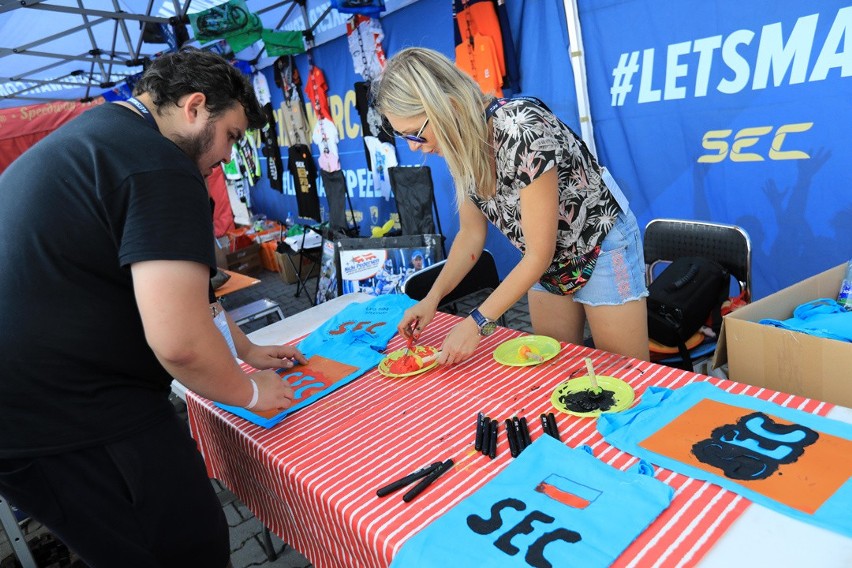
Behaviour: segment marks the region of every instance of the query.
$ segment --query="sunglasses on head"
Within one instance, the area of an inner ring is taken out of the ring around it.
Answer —
[[[395,136],[417,144],[424,144],[427,140],[421,136],[425,128],[429,121],[428,116],[416,134],[407,134],[398,132],[394,130],[393,133]]]

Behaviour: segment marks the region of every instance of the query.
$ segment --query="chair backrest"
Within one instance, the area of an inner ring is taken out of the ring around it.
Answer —
[[[486,248],[476,263],[456,288],[442,299],[440,306],[444,306],[455,302],[477,292],[490,291],[496,288],[501,283],[493,256]],[[403,288],[403,292],[414,300],[421,300],[425,298],[447,261],[443,260],[412,274],[406,281]]]
[[[359,236],[360,228],[355,219],[354,212],[348,191],[345,176],[342,170],[330,172],[322,170],[321,174],[328,204],[329,225],[333,233],[353,237]],[[346,214],[348,208],[350,215]]]
[[[661,262],[670,262],[676,258],[688,256],[699,256],[714,260],[727,269],[737,282],[747,301],[751,300],[751,246],[749,237],[746,231],[738,226],[700,221],[672,219],[656,219],[649,222],[645,228],[643,243],[644,254],[647,272],[647,282],[653,280],[655,266]]]
[[[434,197],[434,188],[430,168],[426,166],[395,166],[388,169],[390,179],[399,216],[402,235],[421,234],[441,234],[441,228]]]

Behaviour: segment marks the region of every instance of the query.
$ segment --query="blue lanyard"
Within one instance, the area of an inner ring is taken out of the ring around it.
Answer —
[[[496,112],[496,110],[512,100],[523,100],[537,105],[549,111],[549,109],[539,98],[528,96],[516,95],[511,98],[494,98],[488,106],[485,112],[486,120],[490,119],[492,115]]]
[[[159,129],[155,119],[152,114],[146,106],[140,101],[134,97],[130,97],[126,101],[134,106],[142,115],[146,120],[153,128],[159,132]]]
[[[493,98],[486,110],[485,113],[486,120],[490,119],[496,110],[504,105],[508,102],[508,99],[502,98]]]

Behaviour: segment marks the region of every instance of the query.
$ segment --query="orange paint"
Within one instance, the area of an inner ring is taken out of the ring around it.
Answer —
[[[576,509],[584,509],[590,505],[590,501],[572,493],[560,489],[545,482],[540,482],[536,488],[536,491],[544,494],[554,500]]]
[[[419,370],[421,366],[413,355],[406,355],[396,360],[395,360],[388,365],[388,370],[394,374],[401,374],[413,372]]]

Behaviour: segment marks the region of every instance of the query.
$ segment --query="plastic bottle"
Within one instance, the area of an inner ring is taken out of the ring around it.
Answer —
[[[847,311],[852,311],[852,259],[847,264],[845,275],[841,285],[837,300],[838,303],[844,306]]]
[[[285,222],[286,227],[289,228],[293,226],[294,222],[294,220],[292,216],[292,212],[288,212]]]

